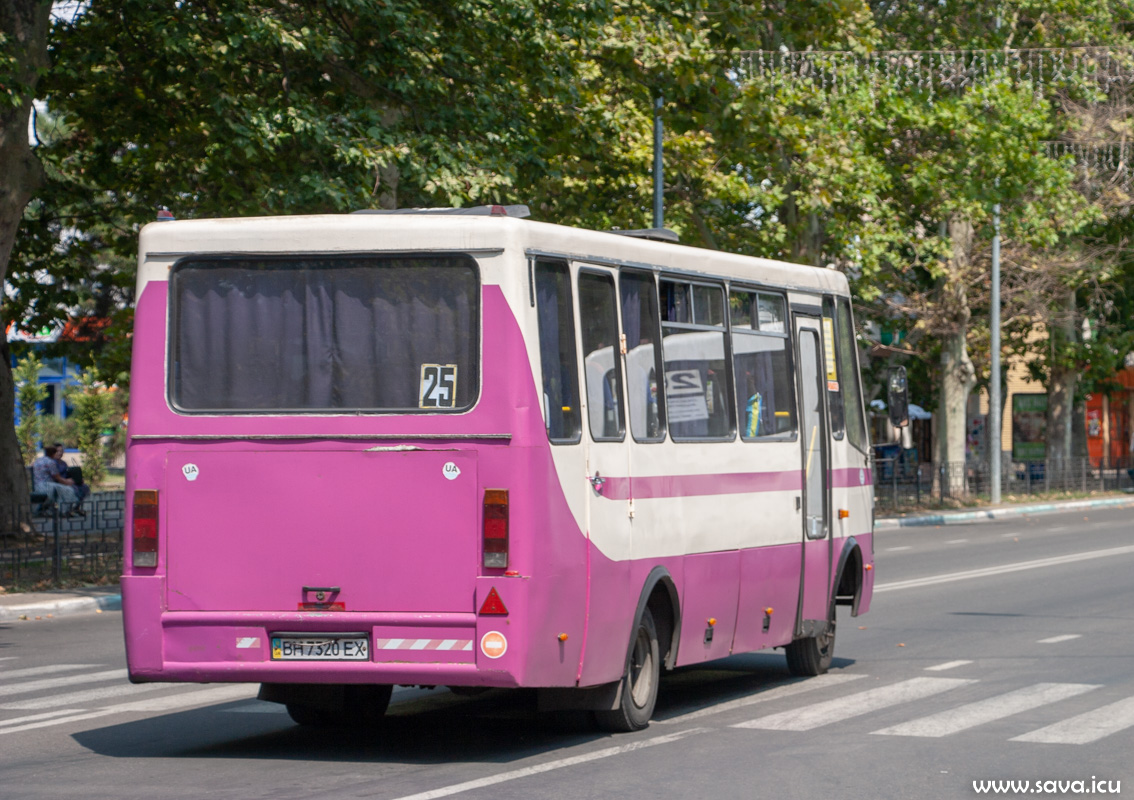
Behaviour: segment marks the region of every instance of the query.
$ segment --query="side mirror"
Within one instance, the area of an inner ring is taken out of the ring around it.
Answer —
[[[895,427],[903,428],[909,425],[908,410],[908,392],[906,371],[903,366],[891,368],[888,383],[888,411],[891,424]]]

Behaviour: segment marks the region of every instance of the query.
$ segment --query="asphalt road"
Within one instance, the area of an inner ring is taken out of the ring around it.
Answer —
[[[595,733],[583,714],[536,714],[528,692],[499,692],[463,699],[444,691],[398,690],[385,725],[372,736],[300,729],[276,706],[254,700],[255,686],[128,685],[118,612],[0,625],[0,798],[436,798],[564,798],[958,798],[979,796],[974,780],[1031,781],[1027,795],[1075,796],[1119,787],[1134,795],[1134,531],[1130,510],[1107,509],[972,525],[879,532],[877,539],[877,586],[872,612],[856,619],[841,615],[834,667],[827,676],[801,681],[789,678],[781,652],[746,655],[674,672],[664,679],[655,721],[646,732],[616,736]]]

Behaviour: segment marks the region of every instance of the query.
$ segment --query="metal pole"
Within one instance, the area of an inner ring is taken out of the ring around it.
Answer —
[[[991,362],[989,392],[989,411],[988,442],[990,465],[990,502],[998,505],[1001,501],[1001,365],[1001,330],[1000,287],[1000,204],[996,203],[993,210],[994,237],[992,242],[991,291]]]
[[[664,227],[663,210],[663,183],[662,152],[662,118],[663,98],[659,96],[655,102],[654,125],[654,157],[653,172],[654,196],[653,227],[658,228]]]

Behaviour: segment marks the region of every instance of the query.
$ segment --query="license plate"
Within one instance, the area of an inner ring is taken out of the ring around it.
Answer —
[[[351,634],[330,636],[310,635],[273,635],[272,640],[272,660],[316,660],[339,661],[369,661],[369,640],[365,634]]]

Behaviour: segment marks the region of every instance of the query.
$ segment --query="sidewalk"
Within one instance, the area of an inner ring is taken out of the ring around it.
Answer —
[[[933,512],[875,519],[874,532],[910,527],[925,527],[967,524],[1027,515],[1110,507],[1134,507],[1134,494],[1124,496],[1089,499],[1006,505],[965,510]]]
[[[121,609],[121,594],[118,586],[103,586],[66,590],[57,590],[40,592],[0,594],[0,623],[52,618],[68,615]]]

